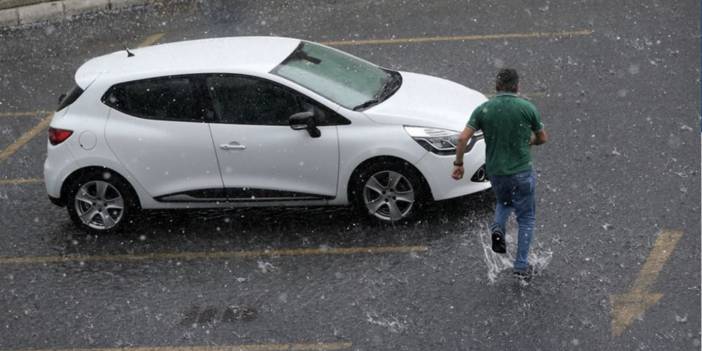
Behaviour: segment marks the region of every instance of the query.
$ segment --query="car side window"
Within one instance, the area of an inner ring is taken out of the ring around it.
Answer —
[[[219,121],[223,123],[258,125],[268,125],[285,126],[289,125],[289,117],[297,112],[312,111],[316,115],[318,126],[340,125],[351,124],[348,120],[338,114],[307,97],[291,89],[270,81],[260,78],[240,75],[226,74],[209,75],[206,82],[214,107],[219,117]]]
[[[208,88],[211,94],[215,110],[219,117],[219,121],[224,123],[256,125],[288,125],[289,117],[293,114],[301,111],[297,98],[288,90],[276,84],[262,79],[236,75],[210,75],[206,80]]]
[[[197,76],[169,76],[121,83],[112,87],[103,97],[103,102],[109,106],[129,115],[149,119],[191,122],[204,122],[208,120],[208,109],[200,97],[198,91],[200,84]]]

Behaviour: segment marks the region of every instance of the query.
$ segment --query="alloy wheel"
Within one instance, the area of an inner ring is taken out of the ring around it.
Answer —
[[[124,200],[121,193],[112,185],[105,181],[98,180],[88,182],[82,185],[75,196],[74,205],[77,214],[82,223],[93,229],[100,230],[108,230],[116,226],[120,221],[124,214]]]
[[[415,202],[415,191],[409,179],[395,171],[386,170],[375,173],[366,181],[363,191],[363,197],[366,208],[372,214],[381,220],[393,222],[400,220],[408,216]]]

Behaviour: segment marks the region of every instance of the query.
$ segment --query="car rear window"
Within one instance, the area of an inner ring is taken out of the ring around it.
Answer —
[[[137,117],[151,119],[193,122],[201,122],[207,119],[208,111],[201,102],[198,91],[198,82],[195,77],[181,76],[170,76],[122,83],[114,86],[104,95],[102,101],[109,106],[122,112]]]
[[[83,89],[76,85],[67,93],[62,95],[59,99],[59,105],[56,111],[59,111],[65,108],[77,100],[81,96],[84,91]]]

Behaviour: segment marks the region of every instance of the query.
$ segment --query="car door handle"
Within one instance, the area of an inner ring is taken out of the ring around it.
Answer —
[[[220,147],[223,150],[245,150],[246,148],[246,146],[239,143],[235,141],[233,141],[228,144],[221,144]]]

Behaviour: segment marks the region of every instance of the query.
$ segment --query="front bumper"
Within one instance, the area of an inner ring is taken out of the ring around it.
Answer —
[[[430,188],[434,201],[443,200],[462,196],[482,191],[490,188],[492,184],[486,179],[480,182],[475,176],[484,165],[485,161],[485,144],[484,140],[478,140],[470,151],[464,155],[464,177],[460,180],[456,181],[451,176],[455,155],[447,156],[439,155],[429,152],[416,164],[417,168],[424,176]]]
[[[49,199],[51,203],[55,205],[60,207],[64,207],[65,205],[65,203],[62,198],[58,198],[50,196],[48,196]]]

